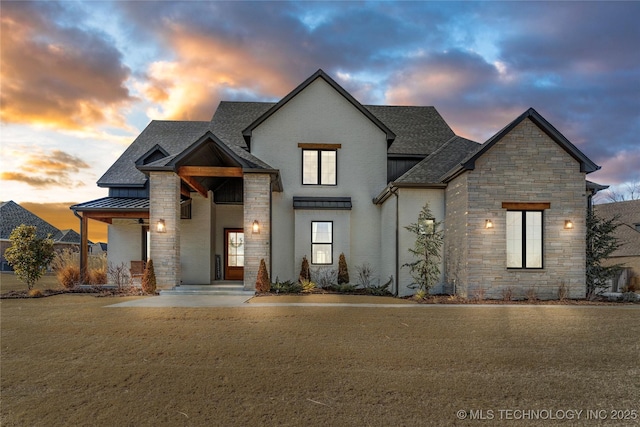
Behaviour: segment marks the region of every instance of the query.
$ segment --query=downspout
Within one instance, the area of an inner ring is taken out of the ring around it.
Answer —
[[[395,241],[395,285],[394,296],[398,298],[399,292],[399,269],[400,271],[399,262],[399,196],[397,187],[391,187],[390,192],[395,196],[396,200],[396,206]]]

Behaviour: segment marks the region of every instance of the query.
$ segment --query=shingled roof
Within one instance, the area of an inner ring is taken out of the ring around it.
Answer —
[[[9,239],[12,231],[17,227],[23,224],[36,227],[36,237],[40,239],[47,238],[49,235],[55,242],[72,243],[80,243],[80,237],[78,233],[72,230],[60,230],[18,204],[12,201],[0,203],[0,239]]]
[[[157,144],[171,155],[177,155],[199,138],[210,128],[210,122],[200,121],[154,121],[150,123],[98,181],[98,186],[103,187],[121,186],[126,187],[143,187],[147,180],[145,174],[137,169],[135,162],[146,154]]]
[[[473,152],[479,148],[480,144],[465,138],[458,136],[454,136],[434,152],[397,179],[393,184],[428,184],[441,183],[443,175]]]
[[[625,201],[595,205],[594,210],[597,216],[606,219],[614,218],[617,214],[619,216],[618,220],[621,224],[615,231],[614,235],[622,245],[612,254],[612,257],[633,256],[640,256],[640,231],[637,230],[640,225],[640,200]]]
[[[456,135],[433,106],[397,106],[375,105],[365,105],[365,107],[396,134],[396,138],[387,151],[391,155],[429,155]]]

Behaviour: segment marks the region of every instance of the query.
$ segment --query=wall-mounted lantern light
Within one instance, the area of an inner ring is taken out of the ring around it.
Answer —
[[[420,223],[419,230],[420,234],[427,235],[433,235],[435,232],[435,219],[433,218],[425,218],[420,221]]]
[[[574,226],[572,221],[570,220],[565,220],[564,229],[573,229]]]
[[[253,224],[252,225],[252,233],[255,234],[260,234],[260,224],[258,220],[254,220]]]
[[[488,229],[492,229],[494,227],[493,223],[491,219],[486,219],[485,222],[485,228]]]
[[[163,219],[159,219],[161,220],[158,220],[156,227],[158,233],[165,233],[166,231],[166,227],[165,222]]]

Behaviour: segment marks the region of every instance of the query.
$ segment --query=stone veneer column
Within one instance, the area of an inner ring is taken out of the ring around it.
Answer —
[[[170,289],[179,284],[181,275],[180,268],[180,180],[179,176],[172,172],[150,172],[150,256],[154,263],[157,285],[158,289]],[[157,224],[160,219],[165,220],[166,232],[160,234],[157,230]]]
[[[245,241],[244,290],[255,290],[255,286],[260,260],[264,258],[268,270],[270,273],[270,227],[271,178],[269,174],[251,173],[244,173],[244,229]],[[256,219],[260,225],[260,234],[253,233],[252,226]]]

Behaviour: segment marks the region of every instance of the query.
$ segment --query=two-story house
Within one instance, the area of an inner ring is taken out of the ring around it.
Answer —
[[[412,294],[410,272],[401,266],[412,260],[408,250],[416,239],[404,227],[416,222],[421,208],[427,201],[436,220],[444,223],[445,240],[440,291],[447,286],[462,295],[480,287],[490,296],[497,296],[504,287],[537,287],[540,296],[552,297],[560,285],[568,286],[573,297],[585,297],[585,214],[589,198],[598,186],[588,186],[585,175],[599,168],[533,109],[527,111],[482,145],[456,135],[433,107],[363,105],[320,69],[277,103],[249,102],[221,102],[210,122],[178,121],[152,121],[97,183],[110,191],[108,197],[71,206],[81,218],[85,236],[89,219],[109,222],[109,262],[116,264],[153,258],[159,288],[171,288],[181,284],[212,284],[219,280],[243,281],[245,290],[253,290],[260,260],[265,259],[272,279],[296,280],[305,255],[313,268],[337,268],[339,253],[344,253],[350,268],[369,263],[383,280],[393,276],[393,291],[400,295]]]

